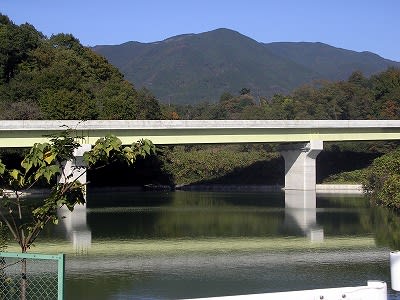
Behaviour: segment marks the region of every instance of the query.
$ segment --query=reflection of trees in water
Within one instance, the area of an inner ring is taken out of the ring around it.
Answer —
[[[317,207],[322,208],[339,208],[346,209],[359,208],[361,209],[370,208],[370,203],[366,199],[359,195],[346,194],[338,195],[335,194],[331,195],[317,196]]]
[[[284,194],[279,192],[271,192],[265,193],[265,196],[259,192],[197,192],[199,191],[191,192],[186,191],[184,192],[177,192],[173,194],[173,201],[172,206],[177,207],[191,206],[210,207],[219,207],[228,206],[240,208],[247,207],[265,207],[269,208],[274,207],[284,207]]]
[[[264,199],[260,198],[260,194],[242,193],[220,193],[178,192],[174,194],[173,200],[168,209],[160,214],[156,224],[154,224],[154,228],[161,237],[226,237],[257,236],[276,235],[279,231],[283,222],[284,211],[278,213],[270,208],[272,202],[276,202],[276,197],[282,201],[282,195],[269,195]],[[267,208],[263,209],[264,204]]]
[[[366,231],[373,232],[377,246],[384,246],[389,247],[392,249],[400,249],[400,216],[398,212],[382,207],[376,207],[370,211],[370,215],[366,215],[361,218],[361,223],[364,227]]]
[[[285,214],[283,194],[274,194],[266,193],[264,197],[257,193],[195,192],[180,192],[150,193],[136,193],[130,198],[121,199],[124,205],[131,204],[127,207],[99,208],[89,209],[87,220],[94,239],[105,238],[141,239],[230,237],[298,236],[302,230],[296,222],[290,222],[288,214]],[[374,235],[377,245],[400,249],[400,216],[394,212],[382,207],[370,207],[369,203],[358,196],[354,197],[323,196],[318,197],[314,223],[323,229],[327,236],[359,236]]]
[[[368,211],[357,209],[345,209],[347,210],[339,209],[333,209],[329,210],[325,210],[317,214],[317,224],[324,229],[325,234],[330,235],[338,236],[339,235],[365,235],[365,228],[361,224],[361,219],[363,215],[368,215]]]
[[[209,210],[193,210],[187,213],[174,212],[164,215],[158,221],[157,226],[163,236],[174,237],[219,237],[266,236],[278,234],[282,225],[283,219],[283,212],[280,216],[275,213],[252,210],[249,211],[243,210],[238,211],[234,209],[225,208],[227,209]]]
[[[198,208],[194,207],[170,208],[154,208],[135,211],[120,212],[116,214],[111,213],[88,213],[88,219],[89,225],[92,230],[93,237],[97,238],[102,237],[149,238],[214,237],[260,236],[270,235],[278,233],[283,221],[283,210],[280,215],[275,212],[265,211],[259,211],[255,208],[251,209],[236,209],[230,206],[220,208]]]
[[[92,232],[93,239],[102,238],[126,238],[130,239],[139,238],[154,238],[154,224],[156,224],[161,212],[155,209],[149,208],[144,208],[133,211],[130,210],[114,212],[111,210],[107,212],[90,212],[87,216],[88,225]]]
[[[278,235],[284,218],[284,210],[279,208],[275,209],[270,206],[283,206],[284,202],[281,194],[268,196],[264,200],[259,193],[230,193],[174,192],[166,194],[154,194],[154,199],[148,198],[147,206],[140,206],[119,208],[113,213],[113,209],[93,210],[88,214],[88,222],[94,238],[107,237],[111,236],[125,238],[174,238],[197,237],[229,237]],[[158,197],[166,197],[169,201],[159,201]],[[152,207],[149,202],[157,203]]]
[[[335,236],[342,235],[363,235],[367,234],[364,226],[360,221],[364,219],[368,219],[370,212],[370,205],[368,201],[359,195],[344,194],[342,195],[325,195],[317,197],[317,224],[323,228],[326,235],[331,235]]]

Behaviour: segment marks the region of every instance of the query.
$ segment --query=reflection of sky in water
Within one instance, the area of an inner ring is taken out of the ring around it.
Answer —
[[[144,193],[114,195],[111,204],[105,195],[98,201],[89,199],[87,214],[83,210],[63,220],[65,227],[56,227],[56,235],[66,235],[73,241],[81,243],[80,247],[88,247],[88,256],[70,256],[67,262],[67,299],[75,299],[84,296],[88,299],[104,299],[183,298],[252,293],[345,286],[366,285],[366,281],[373,279],[387,281],[390,287],[388,252],[391,238],[389,234],[382,237],[380,223],[393,231],[396,226],[388,223],[388,210],[371,209],[365,200],[356,196],[337,197],[333,196],[318,197],[315,207],[309,195],[286,195],[286,206],[283,193],[218,193],[170,192],[166,193]],[[302,209],[300,203],[306,203],[306,209]]]

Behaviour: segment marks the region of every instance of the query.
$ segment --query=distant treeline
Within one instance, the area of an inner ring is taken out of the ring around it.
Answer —
[[[290,95],[277,94],[270,98],[254,95],[250,89],[238,87],[238,94],[222,93],[218,103],[203,103],[196,105],[171,105],[164,107],[164,115],[172,119],[329,119],[336,120],[359,119],[400,119],[400,69],[394,68],[388,68],[387,70],[369,78],[364,77],[361,72],[356,71],[345,81],[334,82],[322,81],[303,86],[294,90]]]

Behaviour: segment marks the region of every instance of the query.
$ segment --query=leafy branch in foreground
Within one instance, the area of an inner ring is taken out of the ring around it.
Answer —
[[[38,143],[34,145],[22,160],[20,169],[9,169],[0,159],[0,181],[3,187],[0,191],[0,219],[7,227],[15,241],[19,244],[22,252],[26,252],[34,242],[48,222],[58,223],[57,209],[66,206],[71,212],[77,204],[85,204],[85,192],[86,182],[81,182],[80,178],[89,170],[101,168],[115,161],[122,161],[134,165],[138,157],[143,157],[155,153],[155,147],[150,140],[141,140],[129,146],[123,146],[121,141],[115,135],[109,135],[96,141],[92,149],[83,155],[84,166],[73,167],[70,173],[66,173],[64,167],[66,161],[75,160],[74,153],[80,146],[73,136],[73,130],[66,130],[60,134],[52,137],[49,143]],[[38,185],[44,183],[51,188],[50,194],[45,198],[37,202],[21,198],[22,191],[26,191]],[[66,178],[63,182],[57,181],[57,177]]]

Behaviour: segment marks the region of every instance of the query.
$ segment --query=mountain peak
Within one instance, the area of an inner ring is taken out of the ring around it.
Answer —
[[[226,28],[220,28],[197,34],[192,33],[179,35],[154,43],[143,43],[131,42],[116,46],[94,47],[94,50],[103,55],[123,73],[127,79],[139,87],[145,86],[151,89],[157,98],[163,102],[182,103],[196,103],[201,101],[216,102],[223,92],[237,93],[240,89],[245,87],[257,92],[259,96],[270,96],[276,93],[287,93],[299,86],[317,79],[338,80],[345,80],[355,71],[360,71],[366,76],[383,71],[390,66],[400,67],[400,63],[387,60],[368,52],[363,53],[337,48],[318,42],[313,43],[307,42],[281,42],[265,44],[256,41],[236,31]]]
[[[200,36],[207,36],[212,38],[235,39],[241,39],[249,41],[256,42],[255,40],[245,35],[244,35],[237,31],[231,29],[225,28],[219,28],[206,32],[197,34]]]

